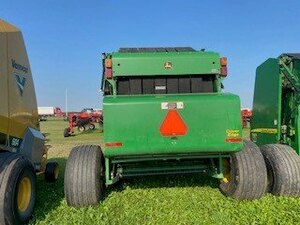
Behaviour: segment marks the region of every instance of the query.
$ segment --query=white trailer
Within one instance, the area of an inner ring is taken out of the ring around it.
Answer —
[[[38,114],[41,122],[42,121],[46,121],[47,119],[47,117],[54,116],[55,114],[55,107],[38,107]]]
[[[39,115],[50,116],[54,116],[55,112],[55,107],[38,107],[38,113]]]

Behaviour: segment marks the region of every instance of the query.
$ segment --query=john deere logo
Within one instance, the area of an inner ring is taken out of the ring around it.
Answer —
[[[26,78],[18,74],[14,73],[14,74],[16,81],[17,86],[20,92],[21,97],[23,94],[26,81]]]
[[[173,65],[172,66],[172,62],[165,62],[164,64],[164,68],[167,69],[172,69]]]

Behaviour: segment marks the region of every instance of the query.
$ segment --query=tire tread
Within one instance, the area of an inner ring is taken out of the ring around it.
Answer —
[[[240,200],[248,200],[257,199],[261,198],[264,194],[267,186],[267,173],[266,168],[263,157],[258,147],[253,143],[249,141],[244,141],[244,146],[243,150],[235,153],[231,155],[232,173],[232,177],[230,182],[228,183],[221,182],[220,187],[221,191],[226,195],[234,198]]]
[[[100,173],[100,168],[103,167],[102,160],[103,155],[99,146],[91,145],[84,145],[82,146],[78,146],[73,148],[71,152],[67,161],[65,173],[65,194],[68,205],[76,207],[80,207],[98,204],[102,196],[104,186],[99,185],[101,180]]]
[[[269,144],[261,146],[261,150],[264,156],[264,158],[270,165],[272,171],[268,171],[273,173],[274,179],[273,186],[269,188],[271,193],[275,195],[282,196],[300,196],[300,158],[297,154],[294,149],[287,145],[279,144]]]

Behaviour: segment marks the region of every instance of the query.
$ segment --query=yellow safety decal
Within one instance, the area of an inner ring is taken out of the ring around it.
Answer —
[[[252,129],[251,132],[254,133],[260,133],[271,134],[275,134],[277,133],[277,129],[271,128],[255,128],[257,129]]]
[[[235,130],[227,129],[226,131],[227,137],[239,137],[240,135],[240,131],[239,130]]]

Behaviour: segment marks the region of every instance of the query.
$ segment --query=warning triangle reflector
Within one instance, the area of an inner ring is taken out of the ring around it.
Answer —
[[[169,110],[165,118],[160,127],[160,132],[162,135],[163,136],[177,136],[184,135],[186,134],[188,129],[186,125],[183,120],[179,114],[176,110]]]

